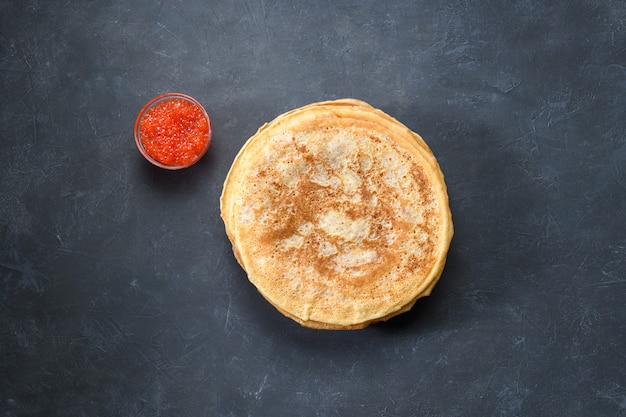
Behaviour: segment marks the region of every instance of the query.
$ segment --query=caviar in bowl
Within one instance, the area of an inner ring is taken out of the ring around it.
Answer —
[[[186,168],[194,164],[202,158],[211,144],[212,132],[212,127],[210,119],[206,111],[198,101],[188,95],[177,93],[167,93],[158,96],[149,101],[140,111],[135,123],[135,142],[142,155],[151,163],[161,168],[174,170]]]

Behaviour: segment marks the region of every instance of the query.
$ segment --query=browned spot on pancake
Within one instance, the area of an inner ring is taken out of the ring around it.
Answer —
[[[397,192],[387,185],[384,180],[384,171],[374,176],[375,186],[371,191],[362,170],[357,171],[362,180],[357,193],[360,203],[350,203],[336,198],[336,191],[312,181],[309,173],[304,173],[300,178],[296,189],[287,188],[278,181],[279,174],[270,168],[269,173],[263,170],[263,177],[271,176],[273,185],[277,191],[271,206],[279,208],[270,228],[264,228],[259,238],[263,246],[278,252],[283,252],[283,256],[302,262],[310,262],[315,271],[333,281],[340,287],[347,285],[358,287],[370,283],[389,269],[389,265],[396,265],[400,259],[394,246],[385,241],[390,230],[399,234],[396,240],[401,241],[405,239],[405,231],[415,227],[397,217],[389,204],[379,204],[374,207],[369,207],[365,204],[375,195],[386,200],[401,199]],[[331,209],[339,211],[352,220],[367,216],[373,220],[371,234],[376,237],[349,243],[336,239],[329,242],[337,247],[338,252],[350,245],[357,245],[360,250],[377,252],[379,260],[364,267],[347,267],[345,272],[339,272],[333,267],[332,256],[324,256],[319,252],[320,237],[316,235],[303,238],[304,242],[300,248],[281,249],[279,242],[290,237],[298,234],[298,228],[304,223],[317,224],[320,213]],[[410,173],[416,184],[420,185],[420,193],[425,194],[423,175],[419,166],[414,166]],[[409,268],[413,270],[427,267],[426,260],[413,256],[408,264]],[[305,159],[315,159],[304,146],[299,146],[293,141],[294,148]],[[367,273],[360,276],[346,272],[357,272],[364,269]],[[381,223],[386,221],[391,223],[387,231]],[[431,233],[426,227],[424,233]],[[416,200],[415,205],[422,204]]]

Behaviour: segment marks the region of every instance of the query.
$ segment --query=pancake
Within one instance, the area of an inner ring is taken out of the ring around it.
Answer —
[[[236,157],[226,178],[220,202],[222,218],[236,258],[247,274],[249,280],[278,311],[306,327],[321,329],[359,329],[410,310],[418,298],[430,294],[442,273],[453,232],[453,226],[443,174],[433,154],[423,139],[392,117],[362,101],[350,98],[311,104],[288,112],[265,124],[245,144]]]

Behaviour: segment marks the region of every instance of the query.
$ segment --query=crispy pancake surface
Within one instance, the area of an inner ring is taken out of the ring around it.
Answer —
[[[259,292],[282,313],[307,327],[323,329],[358,329],[409,310],[418,298],[429,294],[442,273],[453,230],[444,178],[435,157],[421,138],[395,119],[359,100],[344,99],[311,104],[285,113],[262,127],[249,139],[236,157],[225,181],[221,201],[221,214],[236,257]]]

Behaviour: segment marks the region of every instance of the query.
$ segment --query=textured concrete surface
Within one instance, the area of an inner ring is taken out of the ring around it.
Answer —
[[[28,1],[0,3],[0,416],[585,416],[626,416],[626,4],[622,1],[452,1],[448,2],[316,1]],[[219,198],[223,180],[237,151],[259,126],[283,112],[310,102],[341,97],[358,97],[389,113],[426,138],[446,176],[456,231],[446,269],[432,296],[419,301],[412,312],[359,332],[319,332],[307,330],[282,317],[260,297],[234,259],[219,216]],[[138,110],[153,96],[170,90],[190,94],[204,104],[214,123],[213,145],[203,160],[188,170],[170,173],[148,165],[134,146],[133,127]]]

